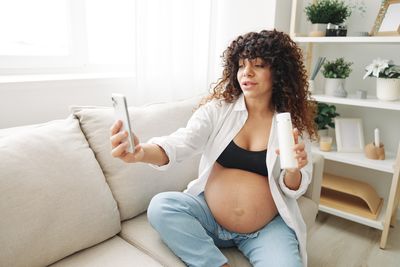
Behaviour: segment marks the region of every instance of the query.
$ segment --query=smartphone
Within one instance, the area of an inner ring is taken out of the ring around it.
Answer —
[[[134,153],[135,149],[133,134],[131,126],[131,122],[129,118],[129,114],[128,111],[126,98],[124,95],[120,94],[112,94],[111,98],[115,113],[115,116],[117,120],[121,120],[123,125],[122,126],[119,132],[126,131],[128,132],[128,140],[129,146],[126,151],[132,153]]]

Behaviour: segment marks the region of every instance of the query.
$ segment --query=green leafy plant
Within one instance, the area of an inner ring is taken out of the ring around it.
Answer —
[[[339,115],[340,114],[336,113],[336,108],[335,106],[320,102],[317,102],[317,111],[316,116],[314,120],[317,125],[317,129],[320,130],[328,129],[328,127],[335,128],[335,125],[333,119]]]
[[[323,66],[322,72],[324,77],[327,78],[339,78],[344,79],[348,77],[352,71],[351,66],[354,63],[350,62],[346,62],[343,58],[339,58],[331,61],[327,61]]]
[[[305,12],[308,20],[312,23],[318,23],[325,24],[329,23],[338,24],[342,24],[351,14],[351,6],[347,5],[342,1],[338,0],[318,0],[314,3],[312,3],[305,7]]]

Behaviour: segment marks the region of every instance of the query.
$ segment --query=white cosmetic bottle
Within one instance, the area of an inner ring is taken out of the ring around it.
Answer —
[[[294,144],[294,139],[292,126],[291,117],[289,112],[284,112],[286,113],[281,113],[277,114],[277,128],[279,145],[280,153],[280,159],[281,169],[290,169],[297,168],[297,162],[295,158]]]

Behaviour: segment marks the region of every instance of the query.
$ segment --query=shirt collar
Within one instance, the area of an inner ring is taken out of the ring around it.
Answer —
[[[240,111],[247,110],[245,103],[244,95],[242,92],[239,96],[239,97],[236,101],[234,107],[234,111]]]

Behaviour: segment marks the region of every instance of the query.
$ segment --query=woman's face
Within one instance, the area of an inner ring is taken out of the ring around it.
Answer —
[[[237,79],[244,94],[246,98],[247,97],[255,98],[264,97],[272,94],[272,77],[271,73],[270,68],[261,58],[256,58],[254,59],[239,59],[239,66],[237,74]]]

